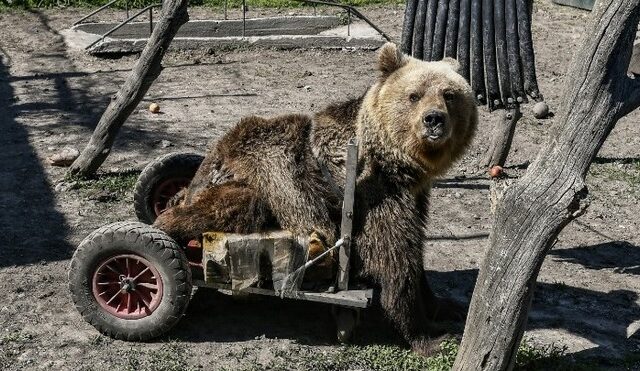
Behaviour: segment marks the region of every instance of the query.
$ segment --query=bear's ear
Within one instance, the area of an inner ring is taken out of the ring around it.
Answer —
[[[382,78],[385,78],[392,74],[395,71],[407,63],[406,59],[394,43],[386,43],[380,50],[378,56],[378,68],[382,73]]]
[[[459,62],[455,59],[448,57],[446,57],[442,59],[442,61],[451,66],[451,67],[454,71],[459,72],[460,66]]]

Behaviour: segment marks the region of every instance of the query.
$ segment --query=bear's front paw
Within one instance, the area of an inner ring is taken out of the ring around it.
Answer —
[[[334,264],[334,252],[331,252],[323,257],[307,270],[304,277],[311,281],[316,281],[329,280],[333,278]],[[315,259],[329,249],[322,235],[318,232],[314,231],[309,236],[307,248],[308,248],[308,261]]]
[[[322,237],[318,232],[315,231],[310,234],[308,242],[308,256],[309,260],[313,260],[324,252],[328,249]]]

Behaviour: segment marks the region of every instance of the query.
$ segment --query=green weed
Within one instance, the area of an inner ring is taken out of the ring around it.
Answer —
[[[32,343],[36,340],[34,334],[25,331],[17,330],[5,333],[0,336],[0,369],[7,369],[11,366],[15,366],[16,361],[27,345]]]
[[[454,340],[448,340],[440,343],[440,352],[430,357],[424,357],[416,354],[410,350],[391,345],[345,346],[336,353],[327,353],[314,351],[308,348],[300,348],[284,351],[276,351],[274,359],[268,365],[255,365],[244,370],[295,370],[336,371],[357,369],[371,371],[419,370],[434,371],[446,371],[451,369],[457,355],[459,346],[458,342]],[[533,346],[525,340],[521,344],[518,350],[515,369],[528,371],[541,370],[554,370],[583,371],[592,370],[591,366],[581,363],[575,364],[565,358],[566,348],[553,344],[546,346]]]
[[[99,174],[92,178],[87,179],[72,177],[67,177],[64,182],[68,183],[70,189],[76,189],[80,191],[83,196],[99,201],[106,202],[123,200],[134,187],[140,171],[127,171],[125,172],[105,173]]]
[[[619,161],[607,161],[604,159],[599,159],[597,158],[592,165],[588,175],[599,178],[603,178],[608,181],[618,181],[626,183],[631,189],[633,193],[640,194],[640,159],[636,158],[626,159],[619,159]]]
[[[189,365],[187,361],[190,355],[187,349],[184,345],[174,342],[167,342],[157,349],[144,352],[135,347],[130,348],[124,352],[121,358],[121,363],[117,365],[117,368],[129,371],[186,371],[196,369]]]

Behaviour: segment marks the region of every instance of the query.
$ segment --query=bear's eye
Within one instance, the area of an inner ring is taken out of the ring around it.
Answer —
[[[414,103],[419,101],[421,98],[421,96],[420,95],[416,93],[412,93],[409,97],[410,101]]]
[[[445,91],[443,94],[444,99],[447,101],[453,101],[455,98],[455,93],[452,91]]]

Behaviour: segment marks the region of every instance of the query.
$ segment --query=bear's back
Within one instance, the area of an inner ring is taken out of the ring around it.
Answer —
[[[244,118],[226,133],[217,144],[218,153],[225,159],[231,159],[240,157],[257,161],[264,160],[270,157],[300,153],[307,147],[308,139],[311,130],[312,120],[310,116],[299,114],[290,114],[269,118],[264,118],[256,116],[251,116]]]

